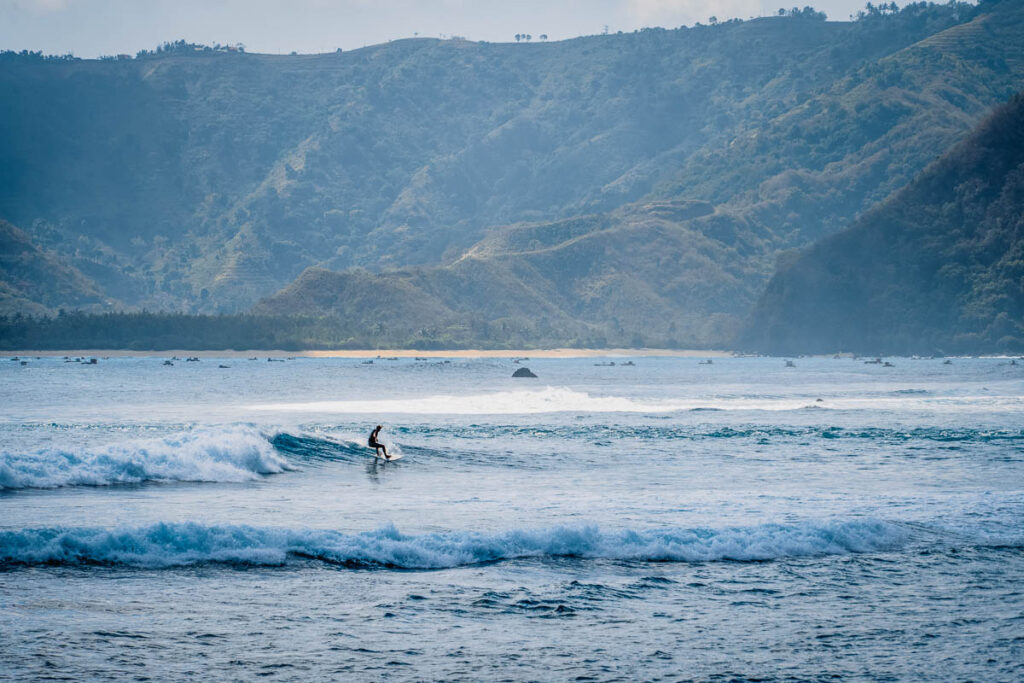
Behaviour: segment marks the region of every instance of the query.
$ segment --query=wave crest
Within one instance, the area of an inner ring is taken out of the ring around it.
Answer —
[[[411,414],[426,415],[511,415],[573,412],[582,414],[605,413],[635,413],[658,414],[686,411],[754,411],[784,412],[809,409],[859,411],[899,411],[916,410],[985,413],[993,411],[1017,410],[1024,406],[1024,400],[1017,396],[974,396],[936,397],[931,394],[872,396],[836,395],[817,402],[815,396],[785,395],[718,395],[671,398],[646,398],[593,394],[562,386],[545,386],[536,388],[499,391],[471,394],[442,394],[391,399],[284,402],[263,403],[246,406],[249,411],[324,413],[363,415]]]
[[[254,429],[240,427],[226,430],[190,432],[157,439],[136,440],[79,451],[59,449],[42,449],[30,454],[0,453],[0,489],[51,488],[71,486],[97,486],[155,481],[220,482],[239,482],[254,479],[263,474],[279,473],[293,468],[284,457],[275,452],[267,438]]]
[[[564,412],[598,413],[621,412],[648,412],[655,413],[687,410],[693,407],[692,401],[673,401],[641,400],[612,396],[596,396],[564,387],[547,387],[539,389],[500,391],[481,394],[453,395],[439,395],[398,399],[299,402],[258,404],[249,406],[250,410],[265,411],[322,412],[352,414],[441,414],[474,415],[507,414],[538,414]]]
[[[166,523],[122,529],[52,528],[0,531],[0,565],[77,565],[104,564],[156,568],[212,563],[247,565],[280,565],[299,560],[312,560],[349,567],[380,567],[413,570],[441,569],[521,558],[570,557],[658,562],[763,561],[784,558],[896,550],[910,538],[906,527],[877,520],[724,528],[626,530],[605,532],[592,525],[488,533],[461,531],[415,535],[401,534],[392,524],[366,533],[349,534],[328,530],[303,530],[229,525],[209,526],[192,523]]]

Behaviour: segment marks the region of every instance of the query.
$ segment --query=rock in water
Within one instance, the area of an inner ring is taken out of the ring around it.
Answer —
[[[516,370],[512,375],[514,378],[517,377],[535,378],[537,377],[529,368],[523,367]]]

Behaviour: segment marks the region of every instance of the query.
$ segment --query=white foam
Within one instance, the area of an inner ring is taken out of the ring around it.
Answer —
[[[669,399],[635,398],[620,396],[597,396],[570,388],[548,386],[543,388],[458,395],[444,394],[393,399],[292,402],[274,402],[249,405],[245,408],[252,411],[351,414],[491,415],[502,414],[535,414],[565,412],[582,413],[662,413],[699,410],[746,411],[790,411],[810,408],[832,410],[872,410],[950,412],[1024,411],[1024,398],[1000,396],[938,398],[917,396],[892,398],[865,397],[856,395],[831,397],[821,402],[802,396],[757,397],[749,396],[701,396]]]
[[[722,560],[745,561],[893,550],[900,548],[910,537],[905,527],[876,520],[849,521],[711,529],[658,529],[603,532],[594,525],[486,533],[463,531],[404,536],[393,525],[357,535],[325,530],[297,530],[240,526],[211,526],[189,523],[115,529],[31,529],[0,532],[0,564],[79,564],[102,563],[154,568],[209,563],[280,565],[296,559],[355,566],[377,566],[407,569],[438,569],[520,558],[573,557],[647,561],[700,562]]]
[[[437,395],[399,399],[389,399],[365,401],[326,401],[260,404],[249,406],[251,410],[267,411],[345,413],[356,414],[436,414],[453,415],[532,414],[563,412],[594,413],[659,413],[692,410],[698,408],[719,407],[722,402],[699,399],[675,399],[671,400],[639,399],[617,396],[594,396],[588,393],[567,388],[550,386],[540,389],[497,392],[462,395]],[[803,407],[807,400],[790,400],[784,406],[776,402],[762,401],[744,405],[746,409],[791,409]]]
[[[0,452],[0,489],[51,488],[70,486],[96,486],[154,481],[239,482],[253,479],[263,474],[279,473],[291,468],[285,458],[275,452],[265,436],[252,428],[234,427],[220,430],[192,431],[157,439],[134,440],[83,450],[44,449],[28,454]]]

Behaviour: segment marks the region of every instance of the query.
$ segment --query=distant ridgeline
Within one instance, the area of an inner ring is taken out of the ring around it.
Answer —
[[[835,234],[902,187],[965,136],[991,109],[1024,87],[1024,2],[988,0],[976,4],[912,4],[899,11],[872,7],[855,22],[829,22],[812,12],[672,30],[656,29],[547,43],[497,44],[425,39],[402,40],[350,52],[286,56],[249,54],[233,46],[202,47],[179,41],[136,56],[93,60],[0,52],[0,315],[50,316],[62,309],[100,313],[142,309],[210,314],[252,314],[223,319],[226,330],[245,320],[279,321],[298,315],[296,342],[314,345],[466,345],[729,346],[777,268],[815,241]],[[990,336],[981,313],[957,322],[965,348]],[[7,316],[3,329],[27,332],[54,323]],[[112,316],[89,322],[132,330],[132,317]],[[210,318],[195,318],[194,329],[211,330]]]
[[[910,185],[856,221],[852,226],[815,244],[771,280],[742,337],[741,345],[772,353],[851,351],[865,353],[980,353],[1024,351],[1024,94],[1019,94],[999,108],[966,139],[925,170]]]

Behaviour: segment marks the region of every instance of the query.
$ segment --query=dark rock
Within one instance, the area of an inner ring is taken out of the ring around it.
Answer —
[[[528,369],[530,368],[523,367],[516,370],[512,375],[514,378],[518,377],[535,378],[538,376]]]

